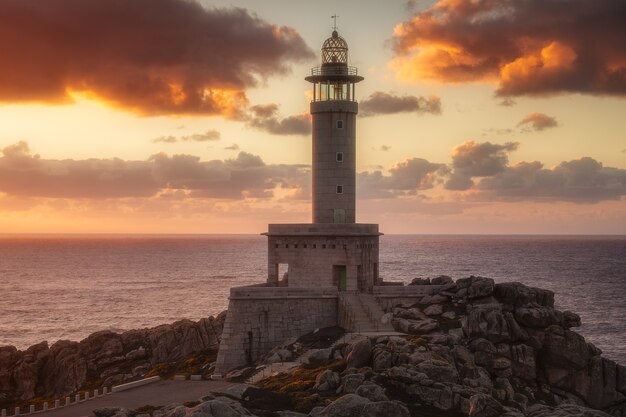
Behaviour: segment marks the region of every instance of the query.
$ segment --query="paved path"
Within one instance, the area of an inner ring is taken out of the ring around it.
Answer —
[[[177,381],[165,380],[120,392],[114,393],[69,406],[45,412],[38,412],[32,416],[51,417],[79,417],[92,416],[92,410],[104,407],[120,407],[134,409],[145,405],[164,406],[173,403],[180,403],[198,400],[209,393],[222,391],[242,384],[237,384],[224,381]]]

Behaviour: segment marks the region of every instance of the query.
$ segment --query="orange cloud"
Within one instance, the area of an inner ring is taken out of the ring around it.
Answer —
[[[443,82],[461,82],[494,81],[500,84],[496,93],[503,96],[534,95],[569,92],[620,95],[626,94],[626,35],[623,22],[626,15],[626,3],[620,0],[609,0],[596,2],[585,0],[534,0],[524,1],[502,0],[439,0],[433,6],[415,14],[412,19],[397,26],[394,31],[394,45],[397,56],[390,64],[400,78],[408,80],[433,80]]]
[[[194,1],[176,0],[138,0],[127,2],[96,0],[56,0],[52,2],[33,0],[3,0],[0,4],[0,102],[30,102],[71,103],[74,95],[85,95],[140,114],[215,114],[237,118],[248,104],[245,91],[269,76],[288,73],[290,63],[313,57],[313,53],[294,29],[269,24],[243,9],[205,9]]]

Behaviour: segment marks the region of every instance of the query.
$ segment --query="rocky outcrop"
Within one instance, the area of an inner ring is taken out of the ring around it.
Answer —
[[[26,400],[36,397],[60,396],[78,390],[88,382],[95,385],[113,385],[141,375],[156,364],[177,361],[192,353],[217,346],[222,330],[225,317],[225,311],[215,318],[211,317],[195,322],[184,320],[150,329],[132,330],[120,334],[108,331],[96,332],[80,342],[59,341],[51,346],[44,342],[32,346],[24,351],[19,351],[13,346],[0,347],[0,402],[8,403],[17,400]]]
[[[601,356],[601,352],[572,329],[580,324],[580,317],[574,313],[555,309],[553,292],[513,283],[497,284],[491,279],[474,276],[454,282],[443,277],[438,278],[436,292],[410,303],[395,305],[388,310],[395,328],[407,336],[386,336],[356,341],[351,346],[323,355],[332,364],[332,371],[324,367],[324,361],[316,363],[320,370],[314,383],[304,384],[300,397],[315,401],[331,401],[333,395],[344,395],[325,407],[318,406],[310,411],[309,416],[363,415],[367,401],[391,407],[393,400],[402,400],[406,405],[431,407],[447,415],[468,415],[473,417],[626,416],[626,368]],[[298,381],[291,380],[289,387],[298,386]],[[419,410],[412,408],[413,415],[420,415]],[[416,280],[415,285],[428,285]]]

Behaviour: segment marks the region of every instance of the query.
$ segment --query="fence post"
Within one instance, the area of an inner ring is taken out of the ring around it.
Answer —
[[[54,407],[56,409],[58,409],[60,406],[60,400],[56,399],[58,400],[55,400]]]
[[[31,404],[29,408],[29,413],[32,414],[35,412],[35,405]]]
[[[69,406],[71,403],[71,399],[70,397],[66,397],[65,402],[65,406]]]
[[[20,409],[20,407],[15,407],[15,411],[14,415],[17,416],[19,416],[21,414]]]

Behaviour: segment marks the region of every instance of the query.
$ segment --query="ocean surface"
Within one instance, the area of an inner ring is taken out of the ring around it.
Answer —
[[[80,340],[93,332],[106,329],[116,331],[153,326],[185,318],[195,320],[224,311],[230,287],[263,282],[266,275],[266,237],[254,235],[151,236],[0,236],[0,345],[14,345],[21,349],[44,340],[51,344],[60,339]],[[626,365],[626,236],[482,236],[384,235],[380,245],[380,274],[386,280],[410,282],[414,277],[433,277],[444,274],[456,279],[476,275],[494,278],[498,282],[515,281],[555,291],[557,308],[577,312],[582,318],[583,326],[577,330],[603,351],[605,356]]]

